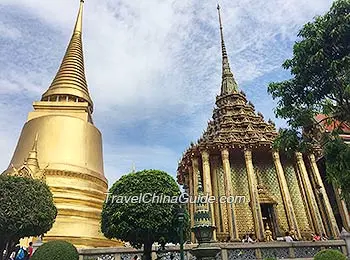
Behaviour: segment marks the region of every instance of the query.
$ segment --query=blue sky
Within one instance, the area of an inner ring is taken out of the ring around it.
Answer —
[[[175,176],[178,161],[189,143],[200,136],[212,114],[215,98],[220,89],[221,63],[220,43],[216,2],[211,0],[132,0],[101,0],[97,1],[87,0],[85,4],[83,37],[87,79],[95,110],[93,116],[95,125],[100,129],[103,135],[105,173],[111,184],[123,174],[130,171],[134,162],[136,169],[153,168],[164,170]],[[78,0],[45,1],[41,0],[0,0],[0,168],[5,169],[10,161],[22,127],[34,101],[40,100],[41,95],[49,86],[59,66],[72,32],[79,4]],[[274,118],[274,102],[267,92],[267,83],[288,78],[289,74],[281,68],[282,61],[292,56],[292,47],[299,29],[316,15],[324,14],[333,2],[329,0],[268,0],[221,0],[225,39],[232,69],[240,87],[254,104],[257,110],[263,113],[266,119],[273,118],[279,128],[284,122]]]

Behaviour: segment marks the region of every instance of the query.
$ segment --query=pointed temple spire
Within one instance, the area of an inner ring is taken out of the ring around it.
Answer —
[[[42,96],[42,101],[53,101],[68,100],[88,102],[92,112],[93,103],[90,97],[85,76],[85,70],[83,53],[82,38],[83,5],[85,1],[80,0],[80,6],[74,30],[61,65],[50,87]]]
[[[30,167],[33,172],[34,172],[39,169],[39,165],[37,155],[37,149],[38,137],[38,133],[36,133],[32,148],[28,155],[28,156],[26,160],[27,165]]]
[[[238,92],[238,86],[235,80],[231,71],[228,59],[228,57],[224,40],[223,29],[221,15],[220,9],[220,5],[218,3],[217,7],[219,19],[220,31],[221,38],[222,56],[222,78],[221,91],[221,95],[229,94],[233,92]]]

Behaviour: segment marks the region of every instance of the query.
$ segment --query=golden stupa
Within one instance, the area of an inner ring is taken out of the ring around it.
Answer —
[[[45,171],[46,182],[50,188],[53,194],[58,213],[54,226],[44,237],[44,241],[57,240],[64,240],[69,241],[79,247],[100,247],[121,245],[121,243],[105,239],[100,230],[100,222],[102,206],[105,199],[108,187],[104,174],[102,148],[102,137],[100,132],[94,125],[92,120],[93,104],[88,89],[85,75],[82,40],[83,0],[81,0],[79,11],[72,37],[69,44],[61,65],[50,87],[42,96],[41,101],[33,103],[34,111],[30,112],[22,131],[9,167],[4,173],[11,174],[25,170],[30,160],[31,154],[36,157],[36,172],[38,167]],[[35,139],[35,147],[32,146]]]
[[[311,238],[312,233],[326,234],[330,237],[339,238],[339,227],[349,227],[349,219],[346,207],[339,196],[327,196],[331,189],[325,181],[324,174],[319,168],[314,153],[307,154],[295,153],[295,158],[288,158],[283,151],[273,150],[272,145],[277,135],[274,123],[270,120],[266,122],[261,113],[256,113],[254,105],[248,101],[244,92],[240,91],[231,71],[226,50],[220,13],[220,7],[218,6],[222,53],[222,72],[221,93],[217,96],[212,118],[203,134],[196,143],[192,143],[183,155],[178,167],[178,180],[191,196],[198,196],[198,179],[202,179],[204,193],[215,197],[216,201],[210,205],[211,225],[216,227],[214,239],[221,242],[239,241],[247,234],[254,234],[259,241],[270,241],[283,236],[287,231],[298,239],[306,240]],[[193,226],[195,223],[195,205],[191,203],[188,206]],[[334,216],[337,211],[344,212],[340,215]],[[338,206],[338,210],[333,210],[332,206]],[[195,242],[194,236],[190,239]]]

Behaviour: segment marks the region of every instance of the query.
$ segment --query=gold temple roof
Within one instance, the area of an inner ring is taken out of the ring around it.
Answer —
[[[244,93],[240,92],[241,93],[234,93],[218,96],[216,100],[216,107],[213,112],[213,118],[208,123],[207,128],[197,143],[198,146],[206,146],[216,144],[221,144],[225,146],[233,146],[249,148],[262,145],[272,144],[276,134],[275,128],[272,122],[266,123],[261,113],[256,113],[253,105],[249,101],[248,103]]]
[[[253,104],[248,101],[244,92],[238,90],[238,85],[234,78],[229,65],[228,57],[223,36],[223,30],[220,11],[220,6],[218,6],[222,55],[222,72],[221,93],[216,98],[215,107],[213,111],[212,119],[208,121],[208,125],[201,137],[186,150],[179,164],[178,171],[178,176],[183,174],[181,172],[189,165],[191,165],[191,158],[199,154],[201,150],[215,150],[219,151],[223,148],[253,149],[260,147],[271,147],[274,140],[277,135],[276,129],[274,124],[270,119],[267,123],[260,112],[257,113]]]
[[[61,65],[54,79],[49,88],[42,96],[42,100],[50,100],[50,98],[54,98],[61,95],[66,96],[71,96],[82,100],[83,101],[88,102],[92,111],[93,103],[90,97],[86,80],[85,73],[84,59],[83,55],[82,36],[83,5],[84,1],[81,0],[78,14],[74,30]]]

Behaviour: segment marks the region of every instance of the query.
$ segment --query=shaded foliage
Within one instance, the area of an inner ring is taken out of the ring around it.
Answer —
[[[347,258],[340,252],[338,250],[326,249],[327,250],[322,250],[315,255],[314,259],[317,260],[346,260]]]
[[[128,174],[121,177],[112,187],[109,192],[109,196],[103,207],[101,226],[102,231],[107,238],[114,238],[129,242],[133,247],[140,248],[143,244],[146,259],[150,259],[151,247],[154,242],[159,242],[163,244],[168,242],[179,243],[179,224],[177,215],[180,205],[177,203],[135,203],[129,202],[119,203],[117,198],[131,198],[134,196],[141,196],[146,194],[153,195],[176,197],[180,195],[180,191],[178,186],[173,178],[165,172],[156,170],[145,170]],[[187,212],[185,215],[185,235],[189,233],[189,218]]]
[[[312,148],[319,147],[323,148],[323,152],[326,159],[326,163],[328,179],[338,185],[342,190],[344,197],[350,198],[350,171],[349,158],[350,148],[343,141],[336,137],[343,123],[350,124],[350,0],[336,0],[330,10],[325,15],[316,17],[313,21],[305,24],[298,34],[299,41],[295,43],[293,50],[293,57],[284,62],[283,67],[291,72],[292,78],[284,81],[271,83],[268,88],[268,92],[272,95],[274,99],[278,99],[278,104],[275,112],[278,117],[286,119],[291,129],[282,129],[274,144],[275,148],[283,150],[290,155],[294,151],[309,152]],[[337,121],[338,127],[331,137],[326,135],[319,136],[321,125],[328,125]],[[326,115],[322,123],[315,120],[315,116],[321,114]]]
[[[342,190],[342,196],[346,201],[350,201],[350,169],[350,150],[349,145],[345,144],[343,140],[336,136],[333,140],[325,145],[325,154],[327,174],[329,181],[335,183],[338,188],[339,186]]]
[[[31,259],[32,260],[49,260],[47,259],[54,260],[79,260],[79,254],[76,248],[72,244],[65,241],[50,241],[40,246],[35,252]]]
[[[350,14],[350,0],[338,0],[333,3],[330,11],[323,16],[316,17],[313,22],[306,23],[297,36],[302,39],[294,44],[293,53],[293,58],[285,61],[283,67],[291,72],[293,77],[286,81],[270,84],[268,90],[274,98],[278,98],[278,105],[276,109],[276,115],[287,120],[292,127],[306,126],[312,124],[314,116],[321,113],[332,116],[335,120],[350,122]]]
[[[301,152],[305,152],[311,149],[309,143],[305,142],[303,138],[302,133],[296,129],[279,129],[279,134],[276,138],[274,142],[273,147],[274,149],[283,151],[289,158],[293,157],[295,152],[297,151]]]
[[[10,253],[15,244],[22,238],[41,235],[50,230],[55,220],[57,214],[57,210],[53,202],[52,194],[47,185],[39,181],[28,178],[16,177],[0,175],[0,253],[6,248],[8,253]],[[2,254],[0,254],[0,259],[2,259]]]

